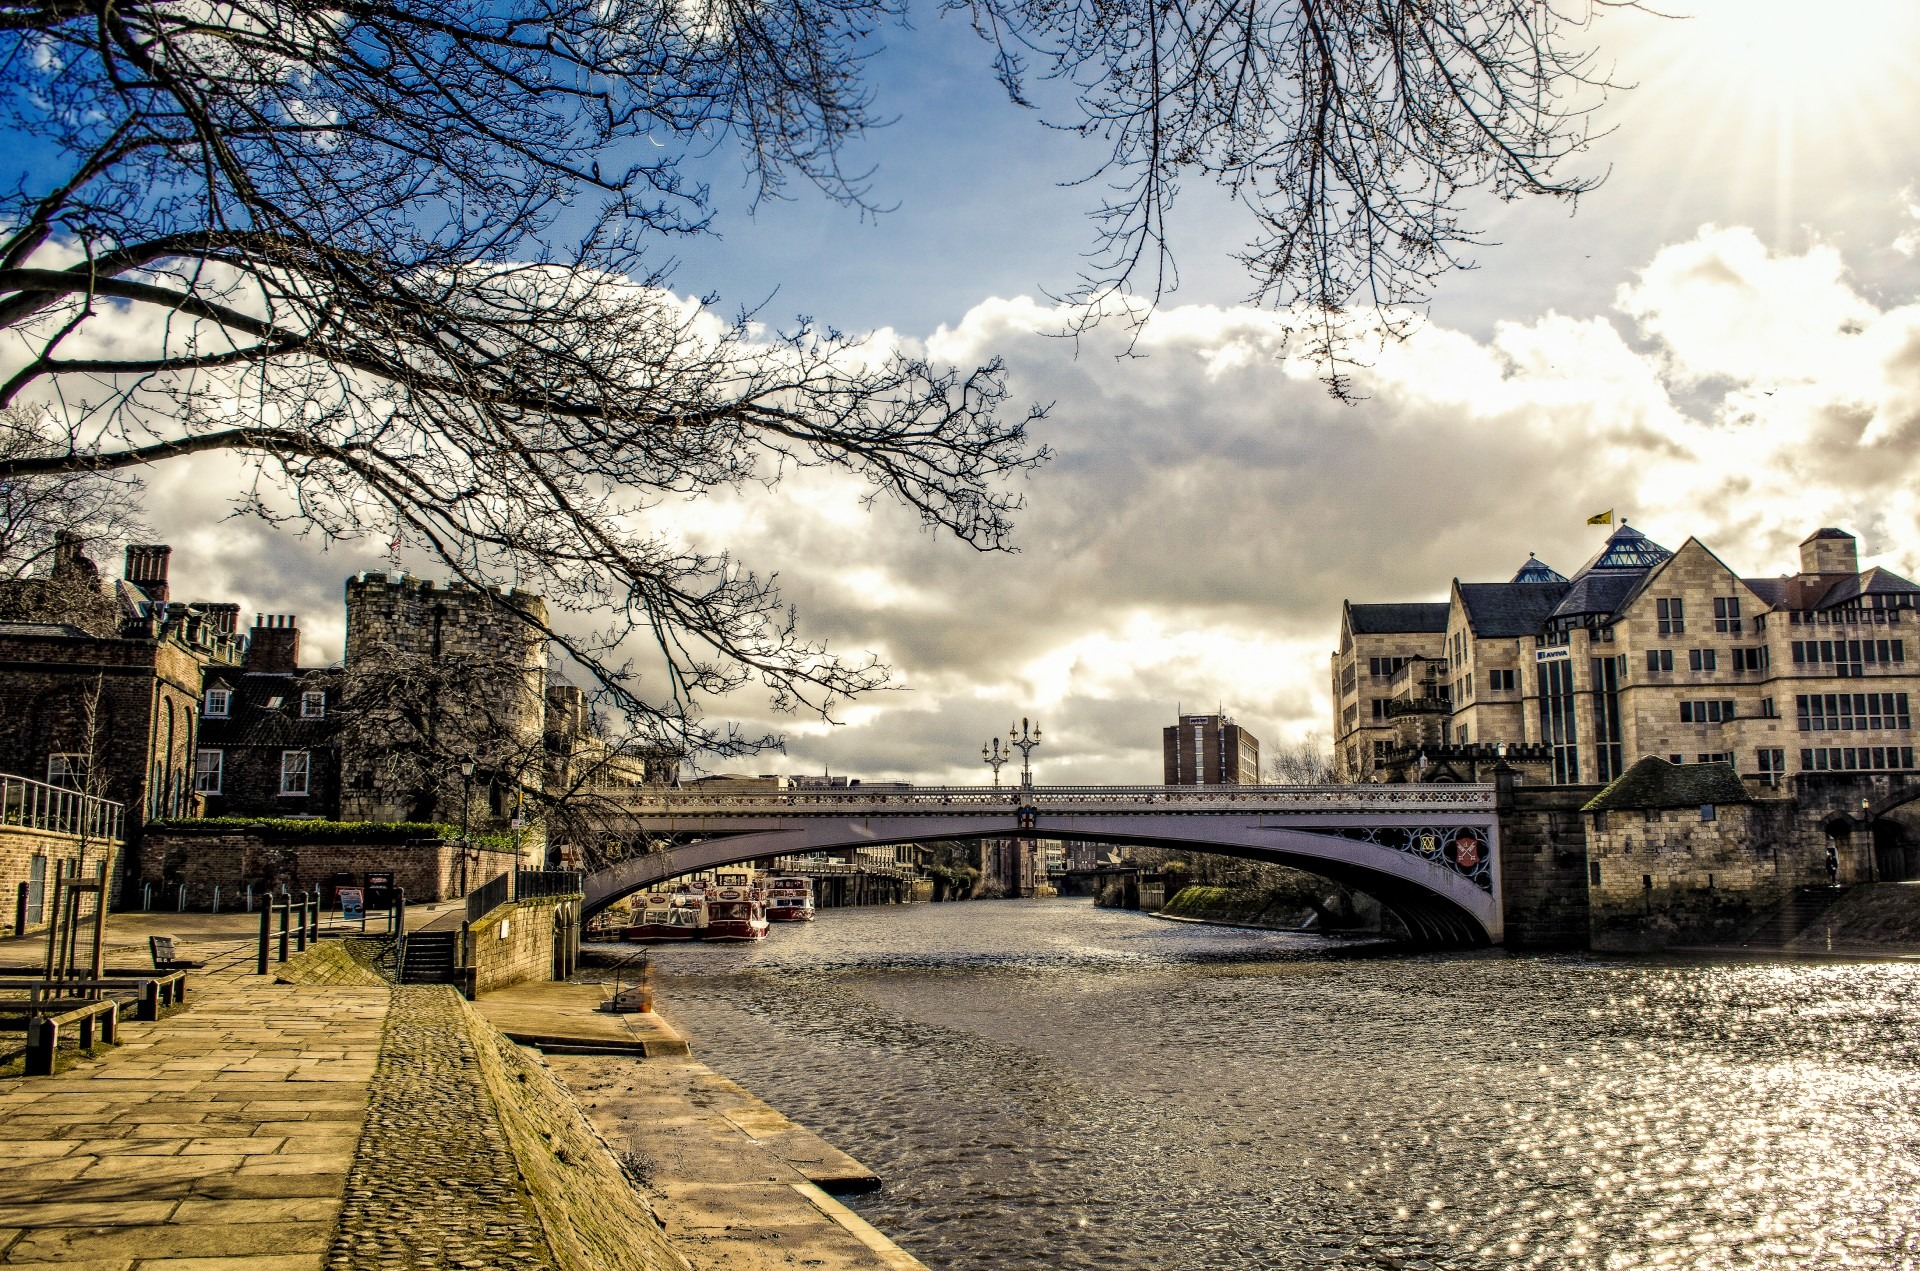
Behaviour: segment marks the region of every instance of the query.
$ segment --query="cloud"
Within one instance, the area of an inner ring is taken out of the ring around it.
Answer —
[[[1532,551],[1569,573],[1599,546],[1585,516],[1612,506],[1669,548],[1697,535],[1741,571],[1766,575],[1792,567],[1797,542],[1819,524],[1853,528],[1868,556],[1910,575],[1919,561],[1920,307],[1867,301],[1833,246],[1770,253],[1749,229],[1710,226],[1655,253],[1618,292],[1614,315],[1498,323],[1484,339],[1433,325],[1381,353],[1359,377],[1362,404],[1338,406],[1288,347],[1282,318],[1241,307],[1168,306],[1145,327],[1136,357],[1123,357],[1127,333],[1103,328],[1077,343],[1055,339],[1063,315],[1029,298],[989,298],[923,340],[930,354],[965,365],[1003,355],[1016,399],[1056,404],[1041,433],[1060,457],[1030,480],[1017,553],[985,555],[927,533],[900,508],[860,509],[858,485],[830,474],[802,471],[772,493],[753,487],[659,510],[664,521],[699,547],[726,547],[757,571],[777,573],[806,630],[848,655],[870,650],[896,666],[902,687],[849,706],[838,725],[768,715],[748,696],[712,708],[789,734],[789,753],[729,765],[736,769],[981,782],[980,745],[1023,715],[1038,718],[1047,736],[1034,758],[1040,781],[1158,781],[1160,731],[1178,709],[1225,707],[1269,744],[1330,728],[1326,680],[1341,600],[1443,599],[1450,579],[1505,580]],[[222,515],[243,472],[228,461],[200,460],[155,471],[151,515],[176,545],[176,592],[238,599],[251,610],[300,611],[318,656],[337,657],[342,577],[385,564],[377,540],[333,549]]]

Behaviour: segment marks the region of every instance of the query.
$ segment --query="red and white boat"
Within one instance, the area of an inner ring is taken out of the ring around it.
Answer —
[[[709,893],[707,900],[707,921],[701,936],[703,940],[722,942],[748,942],[764,939],[770,930],[764,903],[752,888],[722,887]]]
[[[774,922],[797,922],[812,921],[816,915],[812,879],[804,877],[775,877],[768,884],[767,918]]]
[[[699,892],[651,893],[645,897],[637,915],[637,921],[626,929],[623,937],[629,942],[654,943],[697,940],[701,938],[709,921],[707,898]]]

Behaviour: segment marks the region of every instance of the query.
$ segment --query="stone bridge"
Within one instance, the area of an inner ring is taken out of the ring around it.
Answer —
[[[696,788],[623,791],[620,830],[675,841],[677,846],[618,862],[586,879],[586,913],[676,876],[764,857],[886,845],[1014,836],[1138,845],[1217,853],[1285,865],[1340,882],[1376,898],[1420,941],[1436,945],[1481,945],[1503,941],[1500,851],[1494,787],[1490,785],[1377,785],[1278,787],[1083,786],[933,787],[706,793]]]

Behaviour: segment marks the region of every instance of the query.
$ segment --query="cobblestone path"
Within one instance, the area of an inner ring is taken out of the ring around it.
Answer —
[[[407,986],[394,988],[364,1127],[348,1180],[339,1228],[326,1260],[327,1271],[398,1271],[415,1268],[553,1268],[544,1234],[486,1090],[471,1037],[452,990],[444,986]]]

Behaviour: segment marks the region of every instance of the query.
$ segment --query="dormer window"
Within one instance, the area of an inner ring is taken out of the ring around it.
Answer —
[[[269,698],[265,704],[265,709],[272,710],[279,710],[283,705],[285,700],[283,696],[276,695]]]
[[[229,717],[231,693],[230,689],[207,689],[204,697],[203,714],[206,718],[224,719]]]
[[[325,716],[326,701],[324,691],[307,691],[302,693],[300,716],[304,719],[321,719]]]

